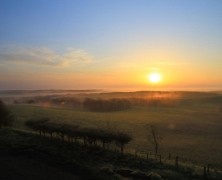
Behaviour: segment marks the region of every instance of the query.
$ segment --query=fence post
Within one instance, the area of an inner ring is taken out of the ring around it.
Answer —
[[[169,160],[171,160],[171,153],[169,153]]]
[[[178,168],[178,164],[179,166],[178,161],[179,157],[177,155],[175,161],[176,168]]]
[[[204,166],[204,176],[205,180],[207,177],[206,170],[206,166]]]

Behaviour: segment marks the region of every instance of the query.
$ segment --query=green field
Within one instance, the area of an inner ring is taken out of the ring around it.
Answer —
[[[45,105],[27,105],[22,104],[9,106],[16,119],[13,127],[25,129],[24,122],[28,119],[44,117],[49,117],[51,121],[68,124],[76,124],[82,127],[86,127],[101,128],[122,131],[130,134],[133,136],[133,140],[127,147],[128,151],[134,152],[135,150],[142,151],[142,150],[153,151],[153,147],[147,140],[147,124],[154,123],[158,127],[163,139],[160,149],[160,153],[165,157],[170,152],[174,156],[178,155],[181,159],[185,159],[195,161],[201,164],[210,164],[213,166],[222,167],[222,113],[221,109],[222,105],[221,100],[221,95],[213,93],[194,93],[180,92],[184,95],[180,97],[180,102],[173,106],[134,106],[129,110],[114,112],[92,112],[88,111],[83,108],[56,107]],[[120,96],[118,93],[110,94],[92,94],[91,97],[111,97]],[[122,92],[121,97],[126,95]],[[84,96],[90,96],[90,94],[86,94]],[[83,98],[83,94],[79,97]]]

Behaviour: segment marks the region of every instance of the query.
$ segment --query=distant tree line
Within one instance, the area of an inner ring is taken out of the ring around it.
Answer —
[[[83,103],[76,98],[70,97],[60,97],[42,96],[44,97],[39,96],[41,97],[31,97],[26,98],[14,99],[13,103],[16,104],[45,104],[57,106],[76,107],[81,107]]]
[[[111,99],[107,100],[101,99],[96,99],[86,98],[84,102],[83,101],[83,106],[87,109],[88,109],[92,111],[104,112],[111,111],[117,111],[129,109],[131,106],[131,104],[129,100],[125,99]]]
[[[29,120],[24,124],[30,128],[35,131],[38,131],[41,136],[45,136],[48,135],[51,137],[59,137],[62,141],[77,142],[77,140],[82,140],[84,143],[84,145],[98,145],[99,141],[103,148],[109,147],[110,143],[112,143],[119,147],[122,154],[124,153],[124,149],[125,145],[129,143],[132,139],[133,138],[129,135],[125,133],[119,132],[113,132],[106,130],[102,129],[84,128],[80,128],[79,126],[75,125],[59,124],[50,122],[50,119],[46,118],[41,118],[43,119],[33,120]]]
[[[150,97],[148,98],[130,98],[128,99],[133,106],[173,106],[177,104],[178,102],[179,101],[175,99],[165,98],[159,98],[153,97],[155,98]]]
[[[91,111],[104,112],[108,112],[125,110],[130,108],[133,106],[149,106],[153,107],[158,106],[162,107],[162,106],[166,107],[167,106],[174,106],[178,104],[179,100],[174,98],[157,96],[152,97],[135,97],[117,98],[103,99],[105,98],[98,99],[90,98],[80,99],[73,97],[57,97],[45,96],[43,97],[39,97],[15,99],[13,103],[16,104],[40,104],[51,106],[60,106],[74,108],[81,108],[83,107]]]
[[[50,99],[50,101],[52,104],[65,106],[74,107],[78,107],[82,106],[82,103],[76,98],[72,98],[68,97],[70,98],[54,98]]]

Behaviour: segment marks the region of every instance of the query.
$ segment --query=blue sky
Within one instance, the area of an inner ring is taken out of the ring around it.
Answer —
[[[155,0],[112,0],[108,1],[100,0],[6,0],[0,0],[0,89],[10,89],[69,88],[108,88],[112,87],[145,89],[149,88],[149,84],[145,79],[146,75],[154,70],[162,74],[164,80],[161,87],[219,87],[222,82],[221,74],[222,60],[221,50],[222,46],[222,0]],[[185,76],[186,72],[190,72],[191,76]]]

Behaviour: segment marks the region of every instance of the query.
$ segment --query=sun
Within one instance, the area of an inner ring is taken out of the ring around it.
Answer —
[[[161,80],[161,75],[158,73],[152,73],[147,76],[148,80],[152,83],[159,83]]]

